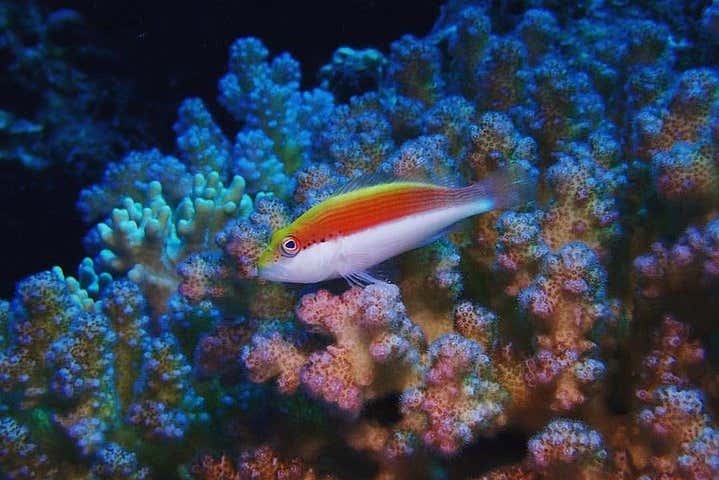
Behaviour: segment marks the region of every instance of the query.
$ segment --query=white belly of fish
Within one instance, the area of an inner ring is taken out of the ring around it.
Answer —
[[[394,256],[418,247],[453,224],[467,217],[489,209],[489,205],[485,206],[474,204],[431,210],[423,213],[411,215],[391,222],[386,222],[350,235],[314,245],[303,250],[295,259],[293,271],[294,281],[312,283],[329,279],[345,277],[350,274],[362,272]]]

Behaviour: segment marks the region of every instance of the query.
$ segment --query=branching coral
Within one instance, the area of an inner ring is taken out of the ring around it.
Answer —
[[[285,173],[292,173],[306,162],[313,141],[326,116],[311,117],[332,108],[332,97],[319,92],[299,92],[300,73],[299,64],[287,53],[268,61],[269,52],[259,39],[251,38],[235,40],[230,49],[229,72],[219,81],[220,101],[226,109],[240,121],[245,123],[249,131],[258,130],[253,135],[264,135],[266,139],[250,148],[257,153],[262,152],[262,158],[254,157],[246,149],[248,140],[245,136],[250,132],[241,132],[234,150],[235,161],[244,169],[255,169],[268,180],[267,173],[281,167]],[[287,189],[289,185],[283,185],[286,178],[280,175],[273,184],[274,188]],[[278,165],[277,158],[283,162]]]
[[[134,403],[128,407],[128,422],[138,427],[144,437],[155,439],[177,439],[183,437],[188,426],[195,421],[201,421],[205,415],[201,411],[203,399],[196,395],[190,382],[191,369],[179,349],[176,339],[168,334],[151,340],[145,353],[136,389],[141,393]]]
[[[633,264],[636,281],[636,292],[642,301],[641,305],[663,304],[665,308],[671,306],[676,312],[678,308],[693,308],[692,302],[694,298],[715,292],[719,275],[719,220],[713,218],[702,228],[691,226],[671,245],[664,242],[656,242],[651,245],[649,252],[636,258]]]
[[[115,208],[109,221],[97,225],[97,238],[91,236],[90,241],[99,251],[98,258],[100,266],[114,273],[127,273],[130,280],[143,285],[144,290],[149,294],[157,311],[163,311],[169,295],[176,289],[179,281],[176,271],[177,265],[192,252],[212,247],[215,234],[222,229],[227,221],[248,214],[251,201],[244,193],[245,181],[237,175],[229,186],[224,186],[215,171],[206,177],[200,174],[195,176],[191,195],[182,199],[174,209],[164,200],[161,183],[151,182],[147,194],[147,206],[126,197],[123,208]]]
[[[507,400],[507,394],[498,383],[494,382],[491,361],[479,344],[456,334],[449,334],[434,341],[429,347],[429,367],[425,374],[421,387],[403,392],[400,409],[405,417],[421,417],[417,419],[406,419],[411,424],[421,424],[421,436],[425,445],[446,455],[455,453],[463,446],[471,442],[479,433],[490,434],[505,425],[504,405]]]
[[[602,362],[592,356],[595,345],[585,337],[599,322],[607,321],[612,312],[605,293],[606,274],[601,267],[595,254],[582,242],[565,245],[556,255],[547,256],[536,280],[520,293],[519,302],[541,333],[535,337],[539,351],[528,361],[526,379],[529,386],[552,391],[550,408],[557,411],[567,411],[586,401],[586,391],[596,387],[607,369]]]
[[[193,468],[193,472],[199,475],[199,480],[271,480],[275,479],[292,480],[314,480],[318,479],[331,480],[331,476],[318,476],[313,469],[305,465],[301,459],[297,458],[286,461],[278,457],[271,447],[266,444],[252,451],[245,451],[241,454],[236,466],[225,456],[218,459],[209,457],[202,458]]]
[[[102,182],[91,186],[81,191],[78,206],[85,220],[93,221],[110,213],[113,207],[120,205],[124,197],[128,197],[140,199],[149,198],[150,188],[155,188],[151,182],[162,180],[165,184],[163,188],[163,197],[174,204],[191,192],[193,180],[185,165],[177,159],[171,156],[163,156],[159,150],[155,149],[142,152],[138,151],[131,152],[120,162],[108,164],[103,175]]]
[[[220,172],[224,174],[230,163],[230,144],[213,119],[202,100],[198,98],[185,99],[178,109],[178,119],[174,126],[177,137],[177,143],[185,164],[193,171],[205,173]]]
[[[636,118],[636,150],[643,157],[651,160],[653,180],[659,196],[671,202],[681,201],[708,206],[716,206],[716,194],[718,178],[716,136],[711,132],[719,114],[719,78],[715,69],[695,69],[684,72],[673,87],[661,98],[640,112]]]
[[[719,452],[719,432],[713,423],[703,393],[693,386],[694,369],[702,364],[705,354],[698,342],[689,340],[689,328],[672,317],[666,317],[655,336],[653,349],[643,361],[642,382],[636,394],[640,407],[637,417],[637,422],[641,429],[647,433],[653,442],[653,451],[646,468],[647,479],[662,475],[676,475],[685,478],[711,478],[719,474],[719,464],[716,459]]]
[[[305,353],[276,332],[254,337],[251,345],[243,353],[243,359],[253,379],[260,382],[279,374],[278,384],[281,391],[291,394],[301,384],[309,394],[337,407],[341,411],[351,416],[357,416],[367,400],[393,392],[397,392],[416,381],[418,374],[419,348],[423,341],[423,334],[409,319],[399,298],[399,289],[391,285],[373,285],[364,289],[354,288],[339,296],[335,296],[324,290],[302,297],[297,312],[299,322],[314,333],[330,336],[336,342],[321,350]]]
[[[155,442],[159,436],[181,438],[189,426],[203,421],[202,398],[198,397],[189,383],[191,368],[178,349],[177,342],[169,332],[156,338],[150,331],[147,302],[137,286],[125,279],[108,284],[95,300],[78,287],[78,281],[57,269],[30,277],[20,284],[7,319],[11,343],[1,354],[4,397],[1,404],[8,439],[15,435],[18,447],[23,444],[28,458],[36,456],[39,463],[26,473],[12,474],[12,478],[61,478],[50,470],[67,473],[71,467],[63,466],[62,459],[68,448],[66,438],[71,439],[78,454],[87,459],[89,469],[100,478],[148,478],[149,470],[141,466],[135,452],[126,450],[144,437]],[[30,442],[30,428],[41,437]],[[4,464],[10,469],[16,460],[9,458]],[[54,404],[52,411],[44,405]]]
[[[555,194],[555,201],[551,203],[543,220],[543,237],[549,247],[556,250],[568,242],[575,240],[581,240],[602,256],[619,234],[618,213],[615,201],[615,193],[626,184],[626,180],[621,173],[609,170],[593,159],[591,153],[579,148],[570,155],[560,154],[557,162],[547,170],[547,179]]]

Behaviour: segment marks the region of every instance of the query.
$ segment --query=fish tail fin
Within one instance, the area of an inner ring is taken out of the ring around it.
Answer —
[[[538,175],[535,169],[518,166],[513,166],[493,172],[477,182],[461,189],[462,196],[466,196],[472,204],[476,205],[476,214],[498,209],[507,209],[534,200],[537,192]]]

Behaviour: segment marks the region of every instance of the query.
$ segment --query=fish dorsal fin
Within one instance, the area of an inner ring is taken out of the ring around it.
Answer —
[[[374,172],[366,174],[362,174],[350,179],[339,186],[333,193],[333,195],[341,195],[367,187],[369,187],[381,184],[396,182],[398,179],[389,172],[378,170]]]
[[[415,181],[425,183],[430,183],[437,186],[449,188],[458,188],[463,186],[459,179],[456,175],[452,174],[447,174],[440,176],[434,176],[430,179],[425,179],[421,180],[417,179],[412,181]]]
[[[459,187],[459,183],[455,177],[451,175],[429,178],[419,175],[407,175],[399,176],[390,171],[379,169],[377,171],[367,174],[363,174],[349,180],[337,188],[332,195],[339,195],[344,194],[364,188],[382,184],[402,182],[409,182],[427,184],[451,188]]]

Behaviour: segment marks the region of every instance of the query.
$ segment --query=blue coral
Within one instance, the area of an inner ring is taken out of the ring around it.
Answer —
[[[194,172],[208,173],[212,171],[216,171],[225,174],[229,168],[231,147],[229,142],[213,119],[203,101],[197,97],[184,100],[178,110],[178,119],[174,126],[177,137],[177,144],[185,164]]]
[[[287,197],[293,188],[293,182],[284,171],[284,164],[276,155],[274,141],[261,130],[243,130],[237,134],[233,151],[232,162],[232,170],[247,180],[251,186],[248,192],[253,193],[260,191],[271,192],[281,197]]]
[[[302,96],[299,89],[301,71],[298,63],[288,54],[282,54],[268,62],[269,52],[259,39],[252,38],[235,40],[230,49],[229,71],[219,82],[219,101],[237,119],[245,123],[247,128],[262,130],[274,143],[277,156],[282,158],[288,171],[292,172],[303,162],[303,152],[308,146],[310,138],[298,121],[301,112]]]
[[[150,193],[150,186],[152,182],[161,182],[166,185],[165,192],[169,201],[175,202],[179,200],[190,192],[192,185],[192,177],[188,172],[186,166],[176,158],[168,155],[163,155],[157,148],[143,152],[139,151],[131,152],[119,162],[110,163],[105,169],[102,182],[91,186],[81,191],[78,203],[78,208],[86,221],[94,221],[109,214],[112,208],[119,206],[125,196],[139,199],[146,199]]]
[[[177,440],[182,438],[193,423],[206,421],[208,415],[202,410],[203,398],[197,395],[191,383],[191,368],[180,350],[176,339],[169,332],[149,341],[149,348],[145,351],[138,381],[135,387],[138,397],[128,408],[127,415],[128,422],[136,427],[144,438],[154,440]]]

